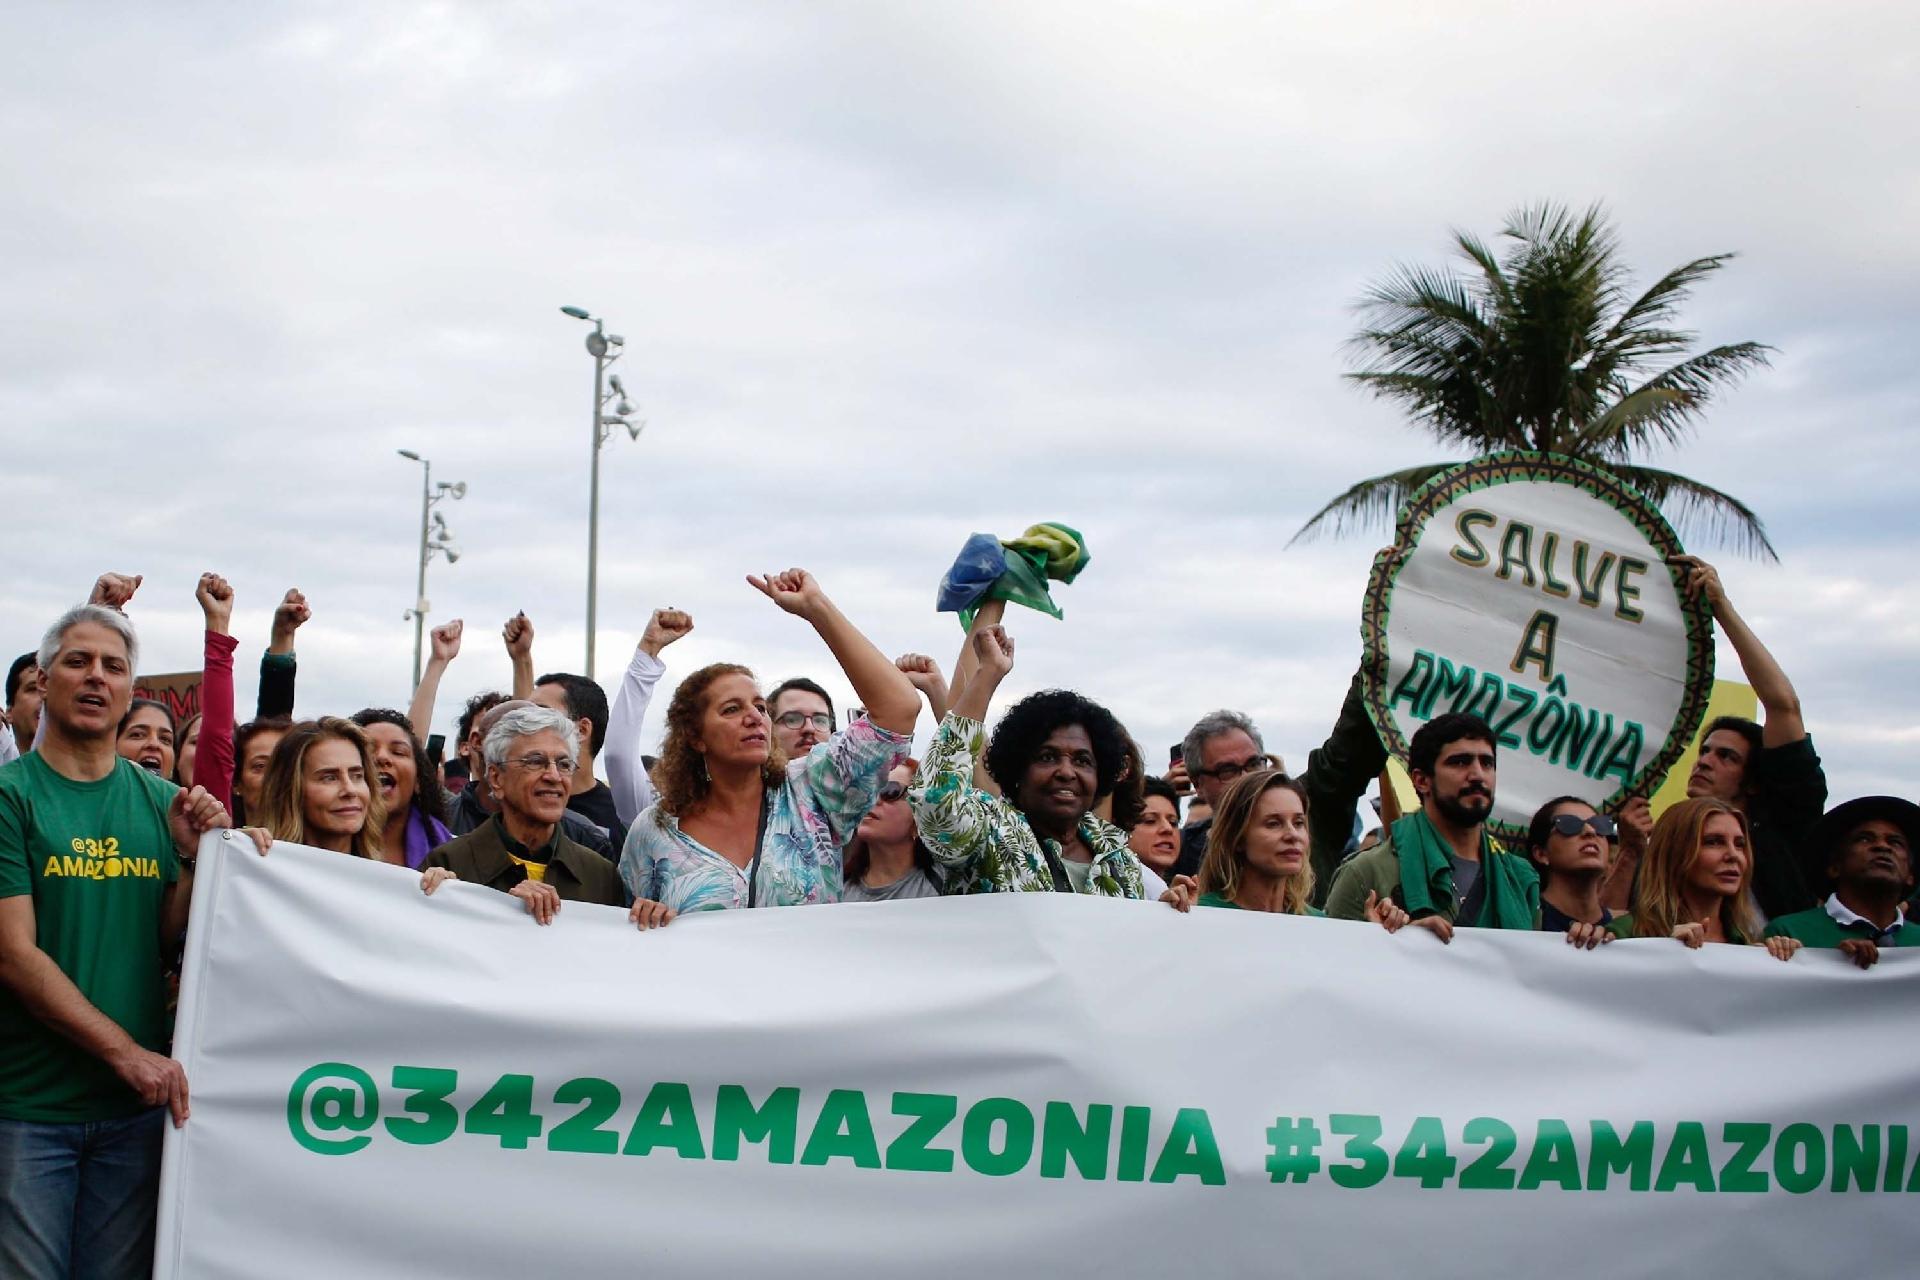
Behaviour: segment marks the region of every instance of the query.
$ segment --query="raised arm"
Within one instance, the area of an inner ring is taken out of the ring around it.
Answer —
[[[1806,736],[1800,701],[1786,673],[1732,605],[1714,567],[1693,555],[1674,556],[1670,562],[1686,570],[1685,588],[1689,596],[1706,595],[1716,622],[1734,649],[1746,677],[1763,710],[1763,746],[1774,747],[1796,742]]]
[[[951,696],[945,679],[936,662],[929,656],[909,653],[896,658],[895,664],[919,693],[925,697],[936,724],[945,717],[951,705]]]
[[[531,649],[534,636],[533,624],[522,611],[511,617],[503,627],[503,640],[512,665],[512,698],[522,700],[531,699],[534,687],[534,678]]]
[[[657,795],[645,767],[641,731],[656,686],[665,669],[659,655],[664,648],[692,631],[694,624],[688,613],[670,608],[655,610],[615,693],[610,708],[605,747],[601,757],[619,820],[631,828],[640,813],[653,803]]]
[[[939,724],[926,759],[910,784],[909,795],[919,835],[940,864],[950,872],[965,872],[989,852],[992,843],[994,798],[973,785],[973,777],[984,746],[984,731],[979,718],[1013,661],[1013,641],[1002,628],[995,626],[975,633],[975,644],[984,650],[976,659],[976,676],[963,697],[963,705],[956,705]]]
[[[234,599],[233,590],[224,578],[212,573],[202,574],[194,595],[202,607],[205,626],[203,668],[200,696],[201,728],[190,785],[202,786],[225,807],[230,808],[234,760],[234,734],[235,724],[233,656],[237,646],[229,631]]]
[[[294,645],[295,633],[312,615],[303,593],[296,587],[286,592],[273,617],[270,644],[262,659],[256,713],[258,717],[291,717],[294,709],[297,662]]]
[[[423,741],[428,738],[439,685],[446,669],[458,655],[463,631],[463,620],[455,619],[430,630],[430,655],[409,705],[408,719],[416,737]]]
[[[1314,815],[1310,855],[1317,884],[1329,888],[1342,852],[1350,837],[1355,806],[1373,779],[1384,771],[1388,756],[1367,713],[1364,700],[1362,676],[1356,671],[1331,732],[1323,744],[1309,753],[1306,771],[1301,779],[1309,798],[1309,811]]]
[[[873,725],[896,734],[911,735],[921,700],[906,676],[841,613],[808,571],[791,569],[764,577],[749,575],[747,581],[786,611],[810,623],[833,654]]]
[[[1006,602],[1000,599],[989,599],[981,604],[970,625],[956,658],[947,694],[949,707],[956,706],[978,665],[978,660],[973,651],[974,637],[986,629],[1000,625],[1004,617]]]

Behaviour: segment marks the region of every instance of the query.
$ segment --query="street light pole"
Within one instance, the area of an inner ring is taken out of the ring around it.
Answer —
[[[599,467],[601,446],[605,438],[601,419],[603,404],[603,381],[607,358],[603,324],[596,318],[594,334],[589,339],[588,348],[594,357],[595,366],[591,445],[590,478],[589,549],[587,572],[585,660],[584,674],[590,681],[594,674],[597,595],[597,549],[599,502]]]
[[[594,671],[597,612],[597,561],[600,471],[600,452],[615,426],[624,427],[636,442],[646,423],[629,422],[626,415],[634,412],[618,376],[608,377],[606,369],[621,357],[624,340],[618,335],[605,333],[604,321],[582,308],[566,306],[559,309],[568,316],[593,323],[594,329],[584,342],[595,363],[590,449],[590,491],[587,581],[585,659],[584,674],[591,680]],[[606,412],[609,401],[619,397],[613,413]]]
[[[431,482],[431,462],[410,450],[400,449],[398,454],[423,466],[422,503],[416,595],[414,606],[403,615],[415,622],[413,666],[413,686],[418,687],[422,671],[424,620],[430,606],[425,594],[427,566],[432,553],[443,552],[451,565],[460,557],[443,517],[431,516],[431,509],[442,497],[463,498],[466,492],[465,482],[440,482],[437,486]]]
[[[425,593],[427,567],[429,556],[429,511],[431,503],[431,466],[428,460],[420,459],[423,466],[422,507],[420,526],[417,584],[413,615],[415,630],[413,653],[413,673],[410,688],[419,686],[422,669],[422,656],[424,629],[424,620],[428,605]]]

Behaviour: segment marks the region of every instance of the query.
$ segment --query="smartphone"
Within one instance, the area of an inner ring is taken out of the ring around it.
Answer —
[[[428,738],[425,748],[428,758],[436,764],[442,763],[446,738],[444,734],[434,733]]]
[[[1170,748],[1169,759],[1170,766],[1176,764],[1182,763],[1184,754],[1184,743],[1176,743]]]

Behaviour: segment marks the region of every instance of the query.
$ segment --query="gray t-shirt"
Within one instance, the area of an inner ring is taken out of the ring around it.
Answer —
[[[1482,911],[1481,862],[1463,859],[1455,854],[1449,853],[1457,901],[1459,905],[1455,918],[1456,923],[1470,925],[1477,920]]]
[[[857,882],[845,885],[842,902],[874,902],[937,897],[941,891],[924,869],[915,866],[906,875],[891,883],[877,888],[869,888]]]

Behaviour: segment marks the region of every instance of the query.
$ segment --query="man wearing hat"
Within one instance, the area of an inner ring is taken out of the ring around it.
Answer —
[[[1848,801],[1826,813],[1812,832],[1807,849],[1807,873],[1817,883],[1823,878],[1831,892],[1822,906],[1776,918],[1770,923],[1766,935],[1796,938],[1807,946],[1838,948],[1864,969],[1875,963],[1881,946],[1920,947],[1920,925],[1908,920],[1901,906],[1915,888],[1911,850],[1920,838],[1920,806],[1892,796],[1871,796]]]

